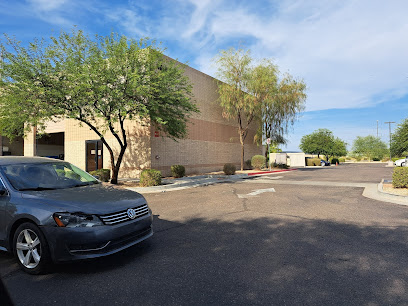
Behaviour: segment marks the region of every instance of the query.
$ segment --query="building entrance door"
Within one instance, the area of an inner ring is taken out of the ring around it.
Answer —
[[[103,149],[103,144],[101,140],[90,140],[86,141],[86,171],[88,172],[103,168],[103,157],[102,153]]]

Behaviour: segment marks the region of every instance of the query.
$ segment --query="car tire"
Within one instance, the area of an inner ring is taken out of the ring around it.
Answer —
[[[405,167],[405,162],[402,162],[401,165],[401,167]]]
[[[50,258],[50,254],[48,245],[44,235],[41,231],[35,224],[27,222],[20,225],[14,233],[13,242],[13,251],[19,265],[24,271],[30,274],[45,274],[51,261]]]

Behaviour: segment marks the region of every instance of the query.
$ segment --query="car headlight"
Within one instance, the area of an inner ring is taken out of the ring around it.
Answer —
[[[102,221],[96,216],[94,215],[90,215],[78,213],[54,213],[53,217],[56,223],[59,227],[91,227],[103,225]]]

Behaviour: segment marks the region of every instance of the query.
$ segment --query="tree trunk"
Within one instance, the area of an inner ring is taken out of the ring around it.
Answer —
[[[268,170],[269,166],[269,159],[268,161],[269,153],[269,146],[267,143],[266,147],[265,156],[265,166]]]
[[[112,171],[111,184],[117,184],[118,175],[119,171],[119,168],[115,166],[112,170]]]
[[[127,145],[123,145],[125,146],[122,146],[116,163],[112,168],[112,174],[111,181],[109,181],[113,184],[117,184],[118,180],[118,175],[122,160],[123,160],[123,157],[126,150]]]
[[[244,169],[244,144],[245,143],[241,142],[241,171],[245,170]]]
[[[241,171],[245,170],[244,169],[244,136],[242,131],[240,128],[239,132],[241,148]]]

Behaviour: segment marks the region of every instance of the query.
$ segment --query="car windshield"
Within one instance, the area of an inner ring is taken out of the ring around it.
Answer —
[[[89,174],[78,168],[66,162],[48,162],[44,163],[30,163],[6,165],[1,167],[5,174],[8,180],[14,188],[20,191],[29,190],[46,190],[72,188],[77,187],[95,184],[99,184],[99,181]]]

